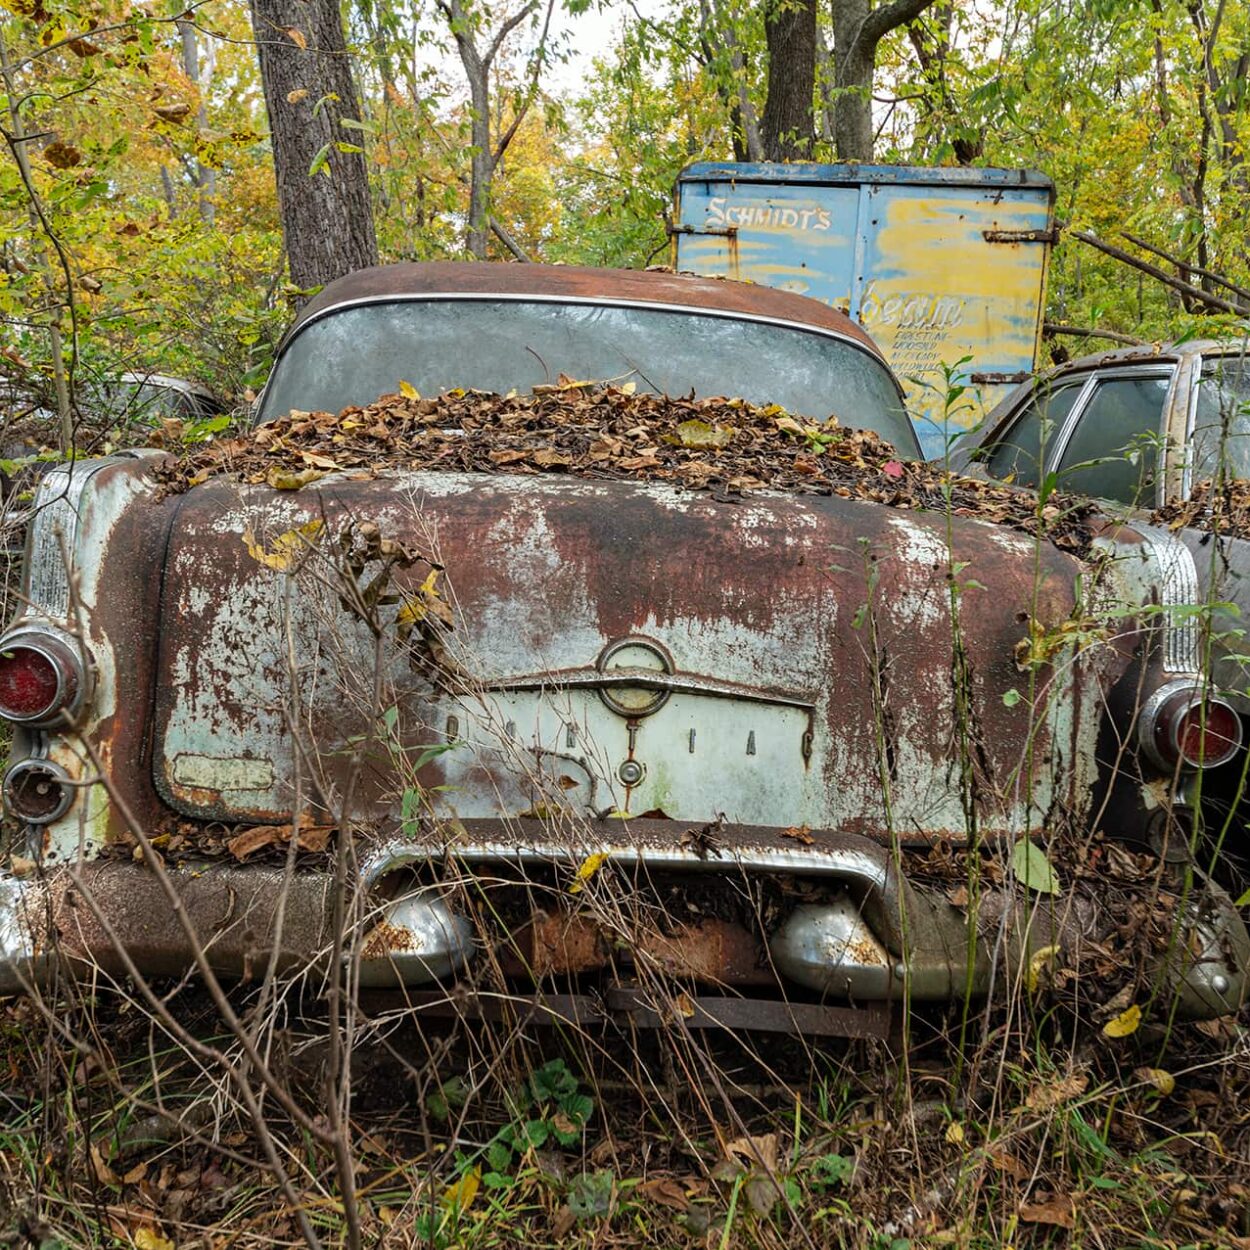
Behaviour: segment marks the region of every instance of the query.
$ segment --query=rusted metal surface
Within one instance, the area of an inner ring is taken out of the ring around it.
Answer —
[[[197,818],[271,821],[288,815],[294,764],[286,713],[292,695],[308,710],[326,777],[342,784],[350,739],[364,729],[375,640],[365,623],[347,618],[325,573],[291,577],[256,560],[242,534],[264,541],[320,523],[329,539],[362,510],[387,534],[437,553],[456,620],[444,646],[458,676],[442,684],[398,645],[386,652],[386,703],[398,707],[402,748],[414,751],[457,731],[454,747],[427,764],[421,778],[459,818],[500,817],[556,807],[593,823],[612,813],[658,813],[676,820],[837,829],[883,837],[964,839],[965,817],[952,762],[957,753],[948,562],[975,568],[977,583],[962,595],[961,645],[970,662],[968,747],[974,755],[981,834],[1017,834],[1057,804],[1078,812],[1086,807],[1092,779],[1086,770],[1103,675],[1080,663],[1064,673],[1069,686],[1038,710],[1002,699],[1022,682],[1013,657],[1028,617],[1056,628],[1074,608],[1075,561],[994,526],[955,518],[948,551],[945,520],[845,499],[758,497],[732,504],[648,484],[427,475],[332,485],[293,494],[212,482],[186,496],[170,538],[159,620],[178,623],[158,639],[153,765],[157,789],[174,808]],[[670,698],[653,714],[629,717],[611,709],[595,682],[610,683],[596,660],[615,645],[653,643],[673,657]],[[379,767],[365,791],[374,815],[394,814],[398,800],[393,775]],[[283,644],[288,612],[299,672],[293,689]],[[885,820],[884,786],[891,788],[893,828]],[[620,773],[626,761],[641,766],[638,780]]]
[[[452,998],[441,992],[418,991],[404,996],[419,1015],[440,1017],[557,1025],[598,1026],[627,1023],[639,1028],[690,1029],[724,1028],[798,1035],[888,1039],[892,1018],[889,1004],[878,1004],[859,1009],[773,999],[755,999],[724,996],[679,996],[670,1010],[657,1009],[650,998],[632,986],[610,988],[605,996],[582,994],[542,994],[504,998],[466,993]]]
[[[282,868],[217,865],[170,871],[170,878],[212,968],[232,978],[258,976],[265,972],[281,925],[281,947],[276,953],[277,966],[284,971],[311,967],[330,950],[332,878],[324,873],[299,873],[286,882]],[[149,975],[181,975],[193,967],[193,949],[155,874],[139,864],[100,861],[80,867],[81,890],[65,871],[52,878],[50,913],[62,955],[121,975],[125,970],[108,933],[114,931],[137,966]],[[102,925],[96,910],[102,911],[108,926]]]
[[[575,266],[553,266],[452,262],[399,263],[361,270],[330,283],[303,308],[284,339],[284,344],[305,325],[336,306],[364,301],[378,301],[453,293],[457,295],[567,297],[663,304],[717,310],[824,328],[856,341],[880,359],[881,353],[869,335],[844,313],[815,300],[765,286],[682,274],[605,269]]]
[[[623,986],[610,989],[605,997],[608,1008],[627,1017],[635,1026],[649,1028],[671,1028],[677,1025],[690,1029],[723,1028],[805,1035],[887,1039],[890,1033],[891,1011],[889,1004],[876,1004],[866,1007],[845,1007],[786,1001],[710,996],[681,996],[659,1007],[653,997],[639,990]]]
[[[775,984],[777,978],[761,958],[762,941],[740,925],[712,918],[695,925],[680,925],[664,932],[655,923],[631,925],[623,916],[609,929],[592,915],[538,911],[532,920],[511,935],[500,962],[505,972],[539,980],[551,976],[571,975],[631,964],[655,968],[666,975],[722,985]]]

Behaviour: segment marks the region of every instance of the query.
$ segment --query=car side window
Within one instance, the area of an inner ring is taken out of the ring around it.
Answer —
[[[986,458],[986,469],[991,476],[1034,489],[1038,487],[1045,458],[1046,445],[1070,412],[1085,383],[1084,377],[1041,384],[1013,424],[991,450]]]
[[[1198,392],[1190,452],[1194,482],[1214,477],[1223,472],[1226,476],[1241,478],[1250,476],[1250,362],[1240,356],[1208,360],[1203,367]]]
[[[1153,503],[1163,409],[1171,378],[1167,376],[1109,378],[1098,383],[1075,428],[1058,467],[1061,489],[1131,505],[1145,506]]]

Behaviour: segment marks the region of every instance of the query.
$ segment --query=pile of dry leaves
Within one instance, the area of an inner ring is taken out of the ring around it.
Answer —
[[[1240,538],[1250,538],[1250,481],[1239,479],[1226,480],[1217,485],[1209,479],[1195,484],[1188,501],[1168,504],[1156,510],[1151,517],[1152,522],[1175,530],[1185,527],[1195,527]]]
[[[758,406],[727,398],[675,398],[597,384],[563,382],[523,396],[456,390],[422,399],[411,387],[364,407],[348,407],[338,414],[297,411],[245,434],[198,448],[158,469],[165,492],[179,491],[224,473],[279,489],[298,489],[334,472],[369,474],[386,470],[503,473],[564,473],[586,478],[658,481],[727,497],[753,489],[860,498],[902,508],[944,511],[991,520],[1031,534],[1043,534],[1062,549],[1080,553],[1088,547],[1091,504],[1053,495],[1040,510],[1034,496],[1005,486],[947,474],[940,465],[906,462],[875,433],[842,427],[832,418],[818,425],[774,405]]]

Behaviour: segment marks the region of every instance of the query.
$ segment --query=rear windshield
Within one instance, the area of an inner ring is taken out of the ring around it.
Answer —
[[[919,456],[918,444],[899,392],[885,366],[856,344],[799,328],[677,310],[553,302],[472,299],[380,302],[333,310],[300,330],[281,352],[261,402],[257,421],[269,421],[294,409],[338,411],[349,405],[364,405],[408,382],[425,396],[458,387],[506,393],[558,382],[561,376],[577,380],[629,384],[660,394],[740,397],[754,404],[779,404],[790,412],[821,420],[833,415],[844,425],[873,430],[909,456]]]

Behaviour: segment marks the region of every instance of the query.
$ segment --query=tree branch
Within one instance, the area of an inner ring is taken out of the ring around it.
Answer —
[[[1143,340],[1126,334],[1087,327],[1069,326],[1051,322],[1043,322],[1043,334],[1047,337],[1062,335],[1083,338],[1098,338],[1130,346],[1138,346],[1143,344]]]
[[[492,172],[498,164],[514,137],[537,93],[555,0],[548,0],[547,10],[540,38],[533,57],[530,83],[525,93],[519,97],[511,122],[496,144],[491,160]],[[530,11],[536,6],[531,3]]]
[[[1157,280],[1186,297],[1217,311],[1241,315],[1250,314],[1250,304],[1240,304],[1231,302],[1175,277],[1161,269],[1087,232],[1074,230],[1069,232],[1075,238]]]
[[[1187,274],[1197,274],[1243,298],[1250,301],[1250,289],[1238,286],[1221,275],[1185,260],[1141,239],[1125,230],[1120,230],[1121,237],[1134,245],[1175,265]]]
[[[900,26],[906,25],[920,16],[936,0],[892,0],[869,12],[854,40],[856,48],[864,54],[871,54],[886,34]]]
[[[537,9],[537,0],[531,0],[520,11],[511,18],[506,20],[494,37],[482,63],[489,68],[507,35]]]

